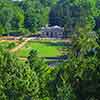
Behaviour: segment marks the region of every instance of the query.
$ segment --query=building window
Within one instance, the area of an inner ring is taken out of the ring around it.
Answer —
[[[51,32],[51,37],[53,37],[53,32]]]
[[[46,32],[47,37],[49,34],[49,32]]]

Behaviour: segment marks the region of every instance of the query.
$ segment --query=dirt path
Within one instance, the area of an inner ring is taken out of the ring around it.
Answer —
[[[15,52],[24,46],[30,39],[28,38],[29,39],[25,39],[25,41],[20,44],[16,47],[10,50],[11,52]]]

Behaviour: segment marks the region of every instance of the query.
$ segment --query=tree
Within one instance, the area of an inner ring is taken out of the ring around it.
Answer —
[[[16,6],[10,1],[7,1],[5,0],[5,2],[0,1],[0,10],[1,8],[0,13],[0,31],[1,35],[4,34],[6,34],[7,32],[7,34],[11,32],[17,32],[21,30],[21,29],[25,27],[23,27],[24,20],[24,16],[22,10],[20,9]]]
[[[99,9],[98,11],[96,4],[96,0],[92,1],[94,0],[84,0],[86,1],[80,0],[73,0],[75,1],[69,0],[60,0],[56,5],[56,6],[52,8],[51,13],[50,11],[49,22],[50,26],[58,25],[62,27],[64,27],[66,34],[68,33],[70,34],[74,33],[78,33],[83,32],[84,34],[84,30],[91,31],[91,29],[93,30],[95,26],[95,17],[98,16]]]
[[[47,24],[47,17],[48,17],[46,13],[47,11],[48,13],[48,9],[46,7],[44,10],[44,6],[39,2],[41,1],[28,0],[30,1],[24,0],[26,1],[23,1],[19,3],[19,7],[22,8],[23,12],[24,10],[25,19],[24,24],[25,28],[29,30],[29,31],[33,33],[40,29],[40,27],[45,26],[43,25]],[[44,11],[45,9],[45,13]],[[44,18],[45,16],[45,20]]]
[[[32,70],[35,71],[37,76],[39,80],[39,88],[40,86],[39,95],[40,99],[48,98],[49,100],[49,95],[48,91],[47,84],[50,79],[51,75],[50,77],[50,73],[52,72],[52,69],[48,67],[44,60],[38,57],[37,54],[38,54],[36,50],[32,50],[29,54],[28,59],[28,61]]]
[[[0,88],[0,92],[1,91],[3,91],[3,95],[2,92],[1,92],[0,96],[1,94],[0,98],[3,98],[5,96],[6,99],[4,100],[12,99],[17,100],[21,98],[25,99],[26,98],[33,98],[33,100],[38,100],[39,85],[38,78],[35,71],[31,70],[31,69],[26,63],[26,65],[22,63],[13,55],[9,53],[7,52],[9,51],[2,50],[0,49],[0,75],[1,79],[0,80],[0,84],[2,84]]]
[[[97,56],[99,53],[98,48],[99,50],[99,46],[97,42],[96,41],[98,37],[96,37],[96,33],[90,32],[92,33],[87,33],[85,34],[81,33],[78,38],[77,36],[76,39],[73,40],[72,44],[72,48],[69,50],[72,50],[68,53],[69,55],[69,60],[66,62],[64,72],[67,77],[68,77],[68,81],[69,81],[74,92],[77,97],[77,100],[88,100],[86,99],[92,100],[90,99],[97,100],[95,99],[99,100],[100,99],[99,94],[100,91],[99,90],[100,86],[99,88],[99,76],[100,74],[98,69],[97,71],[99,64],[100,57],[99,59]],[[64,78],[65,80],[67,79],[65,78]]]
[[[33,33],[40,30],[41,28],[42,27],[48,24],[48,20],[49,12],[51,8],[57,1],[58,0],[51,0],[53,1],[46,0],[42,1],[44,0],[36,0],[38,1],[31,0],[27,0],[29,1],[25,0],[23,1],[18,4],[20,8],[24,11],[25,19],[24,24],[25,28],[29,30],[29,31]]]
[[[17,57],[1,47],[0,50],[0,82],[0,99],[3,100],[13,99],[16,100],[30,99],[35,100],[43,100],[47,99],[50,100],[49,94],[47,86],[47,84],[50,79],[50,73],[52,72],[51,68],[48,68],[48,67],[44,61],[42,59],[38,58],[35,51],[31,51],[31,52],[28,58],[29,63],[20,62],[20,61]],[[30,58],[34,60],[31,60],[30,62]],[[33,64],[30,64],[31,63]]]

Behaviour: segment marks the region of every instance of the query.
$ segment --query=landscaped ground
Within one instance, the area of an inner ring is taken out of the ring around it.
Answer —
[[[43,57],[55,57],[63,55],[62,54],[62,48],[66,47],[65,46],[65,40],[58,40],[48,39],[44,39],[40,40],[39,39],[35,40],[31,40],[27,41],[23,46],[22,44],[25,42],[19,41],[14,41],[16,40],[12,41],[8,40],[0,41],[0,47],[2,45],[4,47],[8,49],[12,52],[12,50],[17,49],[12,53],[14,53],[18,56],[22,58],[26,58],[29,54],[29,53],[32,49],[37,50],[38,54],[38,56]],[[15,46],[10,49],[9,48],[9,44],[13,44],[11,43],[15,43]],[[21,44],[22,46],[20,47]],[[68,42],[67,43],[68,45]]]
[[[56,40],[33,40],[35,41],[30,41],[22,48],[17,51],[16,50],[16,55],[18,55],[20,57],[27,57],[29,53],[32,49],[37,50],[39,56],[42,57],[49,57],[60,56],[61,54],[60,50],[64,47],[64,41],[58,40],[54,41]]]
[[[9,45],[13,43],[14,43],[16,47],[19,43],[20,42],[12,41],[0,41],[0,46],[5,47],[3,48],[8,48]]]

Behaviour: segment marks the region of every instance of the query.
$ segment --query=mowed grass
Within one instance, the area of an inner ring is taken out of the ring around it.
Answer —
[[[20,57],[26,57],[30,54],[29,53],[33,48],[33,50],[37,50],[38,56],[43,57],[47,57],[60,56],[61,54],[60,49],[61,51],[61,48],[65,47],[62,45],[58,45],[58,43],[54,41],[29,41],[25,46],[16,52],[16,55]]]

